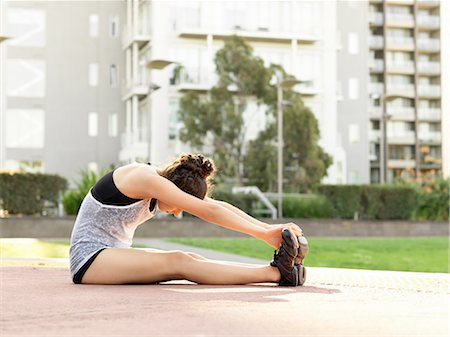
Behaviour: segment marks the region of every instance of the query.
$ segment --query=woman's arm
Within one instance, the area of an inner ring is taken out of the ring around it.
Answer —
[[[166,204],[175,207],[192,214],[206,221],[226,228],[244,233],[267,242],[266,232],[265,228],[256,225],[251,222],[219,204],[202,200],[182,191],[170,181],[160,176],[152,174],[147,174],[145,178],[139,183],[135,185],[137,189],[141,189],[141,196],[147,198],[154,198],[161,201]]]
[[[249,215],[238,208],[226,202],[212,199],[213,198],[205,197],[205,200],[208,202],[216,203],[222,206],[235,213],[239,216],[254,224],[263,228],[267,229],[270,225],[259,220]]]

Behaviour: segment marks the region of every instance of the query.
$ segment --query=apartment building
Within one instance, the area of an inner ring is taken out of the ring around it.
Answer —
[[[180,97],[189,89],[203,94],[216,83],[213,60],[216,52],[222,47],[226,38],[234,34],[244,37],[253,48],[255,53],[263,58],[267,64],[272,63],[282,64],[286,71],[305,83],[296,87],[318,119],[321,133],[320,144],[333,156],[334,162],[325,181],[331,183],[346,183],[345,156],[337,130],[336,81],[336,3],[317,1],[260,1],[146,1],[128,0],[126,12],[127,23],[123,35],[123,47],[126,57],[126,72],[122,95],[126,108],[125,127],[120,158],[123,162],[148,159],[154,164],[163,164],[172,157],[189,149],[178,139],[178,130],[183,126],[178,122],[177,114]],[[248,124],[248,139],[253,139],[264,126],[264,110],[255,103],[250,105],[245,113]]]
[[[71,180],[77,178],[81,169],[91,168],[95,170],[117,163],[125,108],[121,95],[120,78],[125,71],[125,56],[122,50],[120,35],[121,27],[125,21],[125,3],[112,1],[105,2],[1,1],[1,33],[11,38],[1,44],[0,137],[0,168],[52,173],[57,173]]]
[[[442,129],[445,129],[441,123],[442,110],[441,71],[441,45],[440,2],[436,0],[369,0],[369,71],[370,77],[368,89],[369,101],[370,178],[370,182],[391,181],[398,176],[424,173],[433,170],[442,170]],[[385,173],[381,170],[385,166]]]
[[[367,93],[369,78],[368,65],[369,61],[367,24],[368,20],[368,10],[369,6],[367,1],[337,1],[337,38],[338,42],[337,59],[337,90],[338,94],[337,107],[338,113],[337,124],[342,146],[346,154],[345,171],[346,178],[345,183],[352,184],[370,183],[369,137],[368,133],[369,125],[369,113],[367,108],[369,100]]]

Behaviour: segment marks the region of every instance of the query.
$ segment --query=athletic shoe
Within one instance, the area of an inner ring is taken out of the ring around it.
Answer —
[[[299,236],[297,238],[299,246],[297,255],[294,261],[294,265],[298,268],[299,278],[299,284],[300,286],[304,284],[306,280],[306,269],[303,264],[304,258],[308,255],[309,249],[308,242],[304,236]]]
[[[298,238],[297,236],[298,246],[298,251],[295,260],[294,264],[296,265],[303,264],[304,258],[308,255],[309,249],[308,243],[307,239],[303,236],[299,236]]]
[[[275,251],[273,260],[270,265],[278,268],[281,274],[281,278],[279,284],[281,286],[298,286],[300,281],[299,276],[299,271],[298,267],[294,263],[295,259],[298,253],[298,249],[293,236],[289,230],[285,229],[282,232],[282,244],[278,251]]]

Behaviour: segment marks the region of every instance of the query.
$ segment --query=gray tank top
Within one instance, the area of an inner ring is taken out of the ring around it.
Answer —
[[[70,271],[73,278],[80,268],[99,250],[105,248],[128,248],[131,246],[133,237],[137,226],[156,215],[157,205],[153,211],[149,211],[150,199],[144,199],[129,205],[121,206],[105,205],[95,199],[89,191],[82,203],[73,228],[71,237],[70,256]]]

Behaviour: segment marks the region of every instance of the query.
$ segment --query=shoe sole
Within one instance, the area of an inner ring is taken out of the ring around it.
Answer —
[[[306,280],[306,274],[307,276],[306,269],[302,264],[299,265],[297,265],[298,273],[298,286],[303,286]]]

